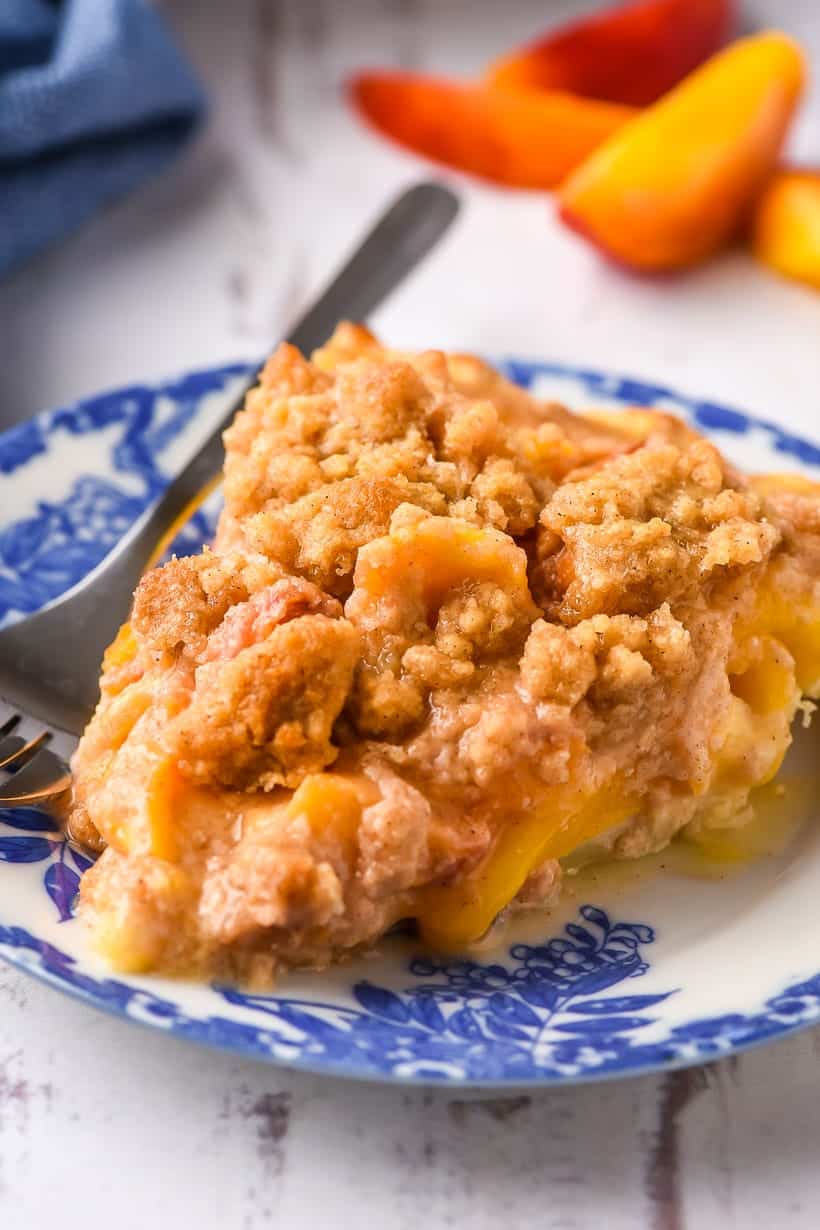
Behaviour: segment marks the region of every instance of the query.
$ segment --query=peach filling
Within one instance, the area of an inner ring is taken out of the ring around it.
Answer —
[[[547,788],[540,802],[501,830],[493,849],[471,874],[453,885],[433,886],[423,891],[417,916],[422,936],[431,946],[444,949],[458,948],[480,938],[490,927],[500,911],[512,901],[531,872],[546,860],[564,857],[583,843],[601,835],[624,820],[636,810],[636,803],[619,782],[613,781],[585,798],[568,786]]]
[[[528,595],[526,554],[505,535],[493,529],[478,528],[465,521],[437,516],[426,516],[407,525],[393,525],[388,536],[375,540],[360,550],[355,575],[356,587],[375,600],[399,593],[415,601],[426,620],[431,621],[447,595],[465,582],[492,582],[511,593]],[[538,614],[530,598],[533,618]]]

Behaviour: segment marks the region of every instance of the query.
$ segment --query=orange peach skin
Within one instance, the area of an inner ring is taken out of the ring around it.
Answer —
[[[589,97],[642,107],[654,102],[721,47],[729,36],[735,15],[735,0],[639,0],[572,22],[493,63],[485,76],[490,84],[507,87],[565,90]]]
[[[553,189],[600,144],[634,115],[633,109],[556,92],[510,91],[397,72],[368,72],[355,77],[350,84],[350,96],[357,110],[381,133],[409,149],[436,162],[510,188]]]
[[[804,61],[798,46],[784,34],[770,32],[735,42],[684,81],[680,86],[624,127],[572,174],[559,194],[560,217],[618,261],[641,271],[661,271],[689,267],[713,253],[737,231],[775,164],[804,84]]]
[[[765,188],[755,207],[751,228],[751,240],[754,253],[758,259],[785,276],[804,282],[820,290],[820,171],[802,171],[785,169],[775,174]]]

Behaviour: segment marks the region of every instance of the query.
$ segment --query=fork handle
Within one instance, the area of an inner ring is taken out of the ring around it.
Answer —
[[[341,319],[364,320],[412,270],[449,227],[459,210],[459,200],[446,186],[424,181],[403,192],[386,210],[327,287],[289,333],[287,340],[307,355],[324,343]],[[204,487],[220,473],[224,460],[222,434],[243,404],[246,393],[258,382],[258,372],[243,386],[217,427],[166,489],[161,497],[125,535],[115,552],[124,559],[110,590],[122,588],[130,597],[164,530],[195,500]],[[112,559],[109,554],[104,566],[111,569]]]
[[[102,655],[126,617],[133,592],[161,535],[220,471],[225,457],[221,434],[243,402],[246,391],[256,383],[256,376],[246,384],[224,417],[155,504],[145,511],[95,570],[65,594],[19,624],[0,631],[0,694],[24,711],[79,735],[95,706],[99,694],[97,683]],[[289,339],[304,352],[310,352],[324,342],[341,318],[363,319],[396,287],[448,228],[459,210],[459,199],[443,185],[422,182],[403,193],[381,217],[317,301],[289,334]]]

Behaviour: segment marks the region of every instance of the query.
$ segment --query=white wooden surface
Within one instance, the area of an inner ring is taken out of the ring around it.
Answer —
[[[353,1085],[287,1074],[142,1032],[88,1010],[0,966],[0,1225],[5,1230],[171,1228],[250,1230],[269,1226],[516,1227],[687,1230],[813,1228],[820,1224],[820,1033],[807,1034],[704,1070],[528,1097],[472,1099]],[[356,66],[390,63],[469,73],[503,47],[581,4],[513,0],[166,0],[165,7],[213,92],[212,125],[178,167],[0,286],[0,422],[108,385],[265,350],[390,192],[420,173],[418,164],[364,132],[339,103],[340,82]],[[468,186],[461,226],[375,322],[392,341],[584,360],[675,382],[820,434],[820,295],[776,281],[736,252],[673,283],[632,280],[611,270],[554,223],[547,199]],[[811,0],[757,1],[745,10],[749,22],[779,22],[802,37],[820,67],[820,8]],[[815,96],[795,135],[795,150],[819,160],[820,109]]]

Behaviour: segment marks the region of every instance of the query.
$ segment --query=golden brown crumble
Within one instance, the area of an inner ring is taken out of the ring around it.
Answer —
[[[205,969],[268,977],[277,963],[315,963],[377,938],[399,919],[413,916],[436,938],[480,933],[484,899],[532,906],[557,892],[566,842],[605,839],[618,855],[631,856],[666,843],[679,827],[729,823],[745,813],[750,788],[776,768],[800,694],[820,691],[820,657],[811,614],[820,608],[820,501],[812,488],[746,482],[707,441],[669,416],[652,411],[582,416],[533,398],[469,355],[394,353],[358,326],[345,325],[310,361],[286,344],[273,355],[226,436],[225,503],[214,548],[151,571],[137,589],[131,620],[105,658],[101,702],[76,755],[74,830],[106,850],[82,885],[83,910],[112,960],[136,968]],[[506,832],[524,824],[530,841],[512,872],[503,853]]]

